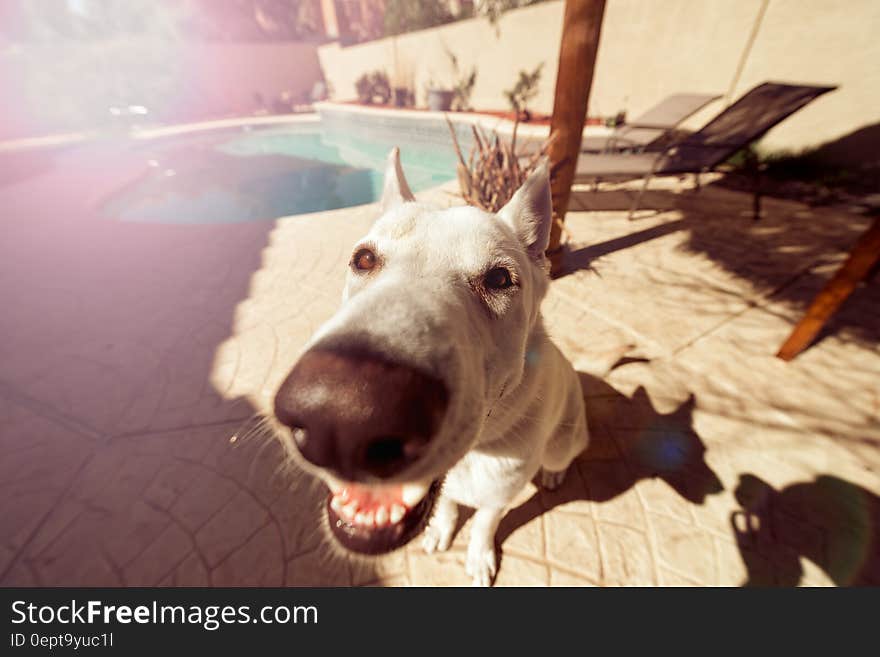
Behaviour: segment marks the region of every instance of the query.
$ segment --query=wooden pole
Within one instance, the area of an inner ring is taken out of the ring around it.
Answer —
[[[554,221],[547,253],[551,263],[551,275],[559,273],[562,265],[561,231],[568,206],[580,148],[599,41],[605,0],[566,0],[555,91],[554,107],[551,122],[551,134],[555,133],[556,137],[549,150],[552,174],[551,183]]]
[[[879,216],[865,234],[860,238],[851,251],[848,258],[838,271],[815,298],[803,317],[792,332],[777,354],[780,359],[790,361],[809,345],[829,319],[852,293],[860,282],[866,279],[872,270],[880,261],[880,218]]]

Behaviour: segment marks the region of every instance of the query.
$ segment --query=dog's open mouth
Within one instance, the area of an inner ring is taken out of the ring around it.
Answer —
[[[331,530],[337,540],[346,548],[355,552],[374,555],[391,551],[403,546],[420,533],[427,523],[440,488],[440,480],[427,484],[408,484],[389,486],[370,486],[358,484],[343,484],[332,489],[326,507]]]

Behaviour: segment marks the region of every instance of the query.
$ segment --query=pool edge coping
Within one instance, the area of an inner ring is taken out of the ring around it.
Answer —
[[[178,135],[234,128],[245,128],[253,126],[262,126],[319,123],[321,119],[316,112],[280,115],[235,117],[162,126],[118,131],[108,130],[96,130],[56,134],[10,140],[0,141],[0,153],[10,153],[57,147],[70,146],[105,139],[113,139],[141,141]]]
[[[95,130],[56,134],[0,141],[0,153],[13,153],[48,148],[70,146],[105,139],[115,138],[134,141],[141,141],[179,135],[225,129],[264,126],[321,123],[321,109],[342,112],[400,118],[409,121],[435,121],[448,119],[454,123],[471,125],[503,134],[512,134],[515,123],[509,119],[479,112],[449,112],[402,108],[383,108],[328,101],[314,103],[314,112],[263,116],[244,116],[176,124],[149,128],[132,129],[127,131]],[[516,134],[527,138],[543,139],[549,136],[550,126],[519,122]],[[583,136],[606,135],[611,131],[603,126],[584,126]]]

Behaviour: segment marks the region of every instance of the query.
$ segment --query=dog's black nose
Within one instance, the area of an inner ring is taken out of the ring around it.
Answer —
[[[329,469],[346,480],[355,481],[376,477],[387,478],[398,474],[420,456],[439,427],[446,410],[448,399],[447,389],[442,382],[413,368],[393,363],[367,350],[314,348],[303,355],[280,387],[275,398],[275,414],[279,421],[294,430],[298,448],[305,459],[318,466]]]

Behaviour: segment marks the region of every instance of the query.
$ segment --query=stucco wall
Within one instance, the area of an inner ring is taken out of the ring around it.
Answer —
[[[726,96],[690,120],[686,127],[697,127],[752,86],[766,80],[840,85],[839,90],[816,101],[769,133],[762,145],[765,149],[798,149],[831,140],[880,121],[880,28],[880,3],[875,0],[851,0],[845,4],[831,0],[607,0],[589,115],[608,116],[624,108],[632,118],[669,94],[680,91],[715,92]],[[322,69],[335,90],[335,99],[354,99],[354,81],[364,72],[382,68],[391,76],[411,77],[422,104],[426,82],[432,77],[449,80],[452,74],[445,48],[454,52],[465,70],[476,64],[479,73],[471,103],[478,109],[505,109],[503,90],[512,87],[518,72],[546,61],[544,75],[532,107],[539,112],[551,112],[564,3],[559,0],[508,12],[500,20],[498,33],[482,18],[341,49],[335,42],[318,48]]]
[[[737,92],[742,91],[767,78],[812,82],[826,82],[839,85],[838,90],[823,97],[776,128],[767,140],[771,144],[811,144],[836,138],[870,125],[880,125],[880,3],[875,0],[849,0],[845,2],[830,0],[770,0],[753,49],[745,64]],[[874,143],[875,156],[880,158],[880,144]]]
[[[555,80],[555,73],[562,23],[562,2],[549,2],[509,12],[502,16],[497,31],[484,19],[464,20],[445,26],[342,48],[336,42],[319,47],[318,52],[323,71],[333,88],[337,100],[356,99],[355,82],[364,72],[380,69],[385,71],[394,83],[396,77],[409,78],[416,92],[418,105],[425,105],[425,88],[432,78],[441,84],[450,85],[454,75],[447,49],[456,55],[462,72],[477,66],[477,79],[471,101],[474,107],[485,109],[503,109],[508,106],[502,92],[514,86],[519,70],[533,70],[540,62],[545,62],[538,95],[531,104],[536,110],[548,112],[552,108]]]

